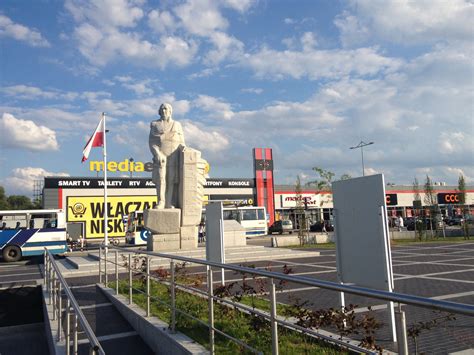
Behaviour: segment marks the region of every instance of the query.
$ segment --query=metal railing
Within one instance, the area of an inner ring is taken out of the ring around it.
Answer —
[[[85,333],[90,345],[89,353],[95,355],[104,355],[105,353],[78,304],[67,283],[61,273],[55,261],[54,257],[49,250],[45,248],[44,257],[44,284],[46,292],[49,294],[49,305],[52,305],[53,311],[53,320],[57,320],[57,337],[56,342],[61,342],[63,339],[63,333],[62,314],[64,309],[65,313],[66,329],[64,329],[66,353],[67,355],[71,354],[71,344],[72,346],[72,354],[78,355],[78,334],[80,328]],[[63,309],[63,295],[65,295],[66,307]],[[71,317],[72,319],[72,332],[71,329]]]
[[[398,303],[396,318],[397,320],[396,328],[398,339],[398,348],[399,354],[408,354],[405,314],[401,309],[402,305],[412,305],[434,310],[470,316],[474,316],[474,306],[446,301],[405,294],[372,289],[328,281],[302,276],[287,274],[230,264],[225,264],[187,257],[146,251],[133,251],[118,247],[111,246],[99,248],[99,282],[108,285],[108,273],[115,272],[115,292],[119,294],[119,268],[125,268],[128,272],[128,282],[129,304],[133,303],[133,291],[144,294],[146,298],[146,316],[150,317],[150,301],[154,300],[168,307],[171,313],[170,328],[172,332],[176,332],[176,312],[186,316],[209,328],[210,353],[214,355],[215,345],[215,332],[235,342],[250,351],[261,355],[261,352],[240,340],[233,337],[216,328],[214,324],[214,303],[217,302],[240,309],[246,313],[262,317],[269,321],[271,325],[271,337],[272,355],[279,354],[278,335],[278,325],[310,336],[315,337],[357,352],[378,353],[375,351],[364,349],[353,343],[337,339],[312,329],[306,328],[277,317],[275,280],[284,281],[312,287],[347,293],[391,302]],[[266,278],[270,280],[269,294],[270,312],[266,313],[226,298],[218,297],[213,294],[213,268]],[[176,308],[176,288],[208,299],[208,321],[205,322],[182,310]],[[175,267],[176,261],[206,267],[206,291],[176,282]],[[157,278],[150,274],[151,261],[153,257],[169,259],[170,281]],[[170,296],[171,300],[169,304],[150,294],[150,283],[152,279],[170,286]],[[146,292],[133,287],[133,273],[145,275],[146,284]],[[132,253],[136,257],[144,257],[146,261],[145,266],[145,271],[132,267]],[[122,255],[127,255],[125,263],[119,264],[118,259],[119,251]],[[114,270],[108,270],[107,263],[115,264]],[[112,261],[108,259],[112,249],[115,256]]]

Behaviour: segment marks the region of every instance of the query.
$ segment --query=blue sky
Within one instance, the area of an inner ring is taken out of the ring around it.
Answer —
[[[132,156],[137,161],[151,161],[147,142],[150,121],[157,119],[158,106],[166,101],[173,105],[173,117],[182,122],[187,145],[200,150],[211,165],[210,177],[252,177],[252,147],[271,147],[274,151],[276,183],[294,183],[298,174],[304,182],[316,178],[311,169],[316,166],[342,174],[361,175],[361,152],[348,149],[362,141],[376,143],[364,150],[366,174],[384,173],[388,182],[410,185],[416,175],[421,182],[427,174],[434,180],[455,184],[461,172],[471,184],[473,180],[474,4],[471,0],[389,1],[342,1],[186,0],[182,1],[110,0],[97,1],[5,0],[0,5],[0,133],[0,185],[5,187],[7,194],[32,194],[33,181],[46,175],[95,176],[81,160],[84,144],[96,126],[102,111],[108,113],[108,160],[121,161]],[[89,160],[101,160],[101,150],[93,149]]]

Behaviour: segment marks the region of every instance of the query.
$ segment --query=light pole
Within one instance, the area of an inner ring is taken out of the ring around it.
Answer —
[[[364,159],[363,151],[363,147],[374,144],[374,142],[364,143],[366,142],[361,141],[357,146],[351,147],[349,148],[352,149],[356,149],[360,148],[361,150],[362,169],[363,176],[365,176]]]

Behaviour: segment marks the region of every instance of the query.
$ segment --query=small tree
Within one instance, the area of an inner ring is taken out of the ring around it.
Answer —
[[[424,186],[424,200],[425,204],[428,208],[430,216],[429,220],[430,226],[431,235],[433,238],[433,217],[435,217],[436,212],[437,208],[436,203],[437,205],[436,196],[431,179],[427,174]]]
[[[295,220],[298,224],[298,236],[300,245],[303,245],[307,236],[308,232],[308,228],[307,223],[305,212],[305,207],[304,209],[305,204],[302,196],[302,192],[301,181],[298,174],[296,181],[295,192],[296,197]]]
[[[309,186],[315,186],[318,192],[323,191],[331,191],[332,186],[332,182],[337,180],[333,180],[335,176],[335,173],[318,167],[314,167],[311,169],[318,173],[319,177],[318,180],[311,181],[306,184]],[[346,174],[342,174],[338,180],[346,180],[351,178],[351,175],[344,173]],[[329,202],[331,197],[328,193],[328,197],[326,201],[321,200],[320,207],[325,203],[323,202]]]
[[[7,199],[10,209],[15,210],[23,210],[34,209],[35,207],[30,198],[27,197],[22,195],[9,195]]]
[[[422,204],[421,200],[420,187],[418,179],[415,176],[413,184],[413,193],[414,207],[413,211],[414,227],[415,233],[418,234],[418,239],[421,241],[423,237],[424,228],[424,224],[417,220],[417,214],[419,215],[422,210],[422,207],[418,210],[416,206],[416,205],[421,206]]]
[[[9,203],[8,202],[7,197],[5,193],[5,189],[1,186],[0,187],[0,210],[6,210],[10,209]]]
[[[466,205],[466,186],[464,177],[461,173],[458,180],[458,187],[459,201],[463,217],[464,217],[464,222],[462,223],[462,227],[464,238],[465,239],[469,239],[469,226],[466,220],[465,220],[467,215],[469,215],[469,209]]]

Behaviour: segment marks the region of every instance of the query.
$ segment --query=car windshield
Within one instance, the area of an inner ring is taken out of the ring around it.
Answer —
[[[291,221],[287,220],[286,220],[282,222],[284,226],[285,225],[291,225]]]

